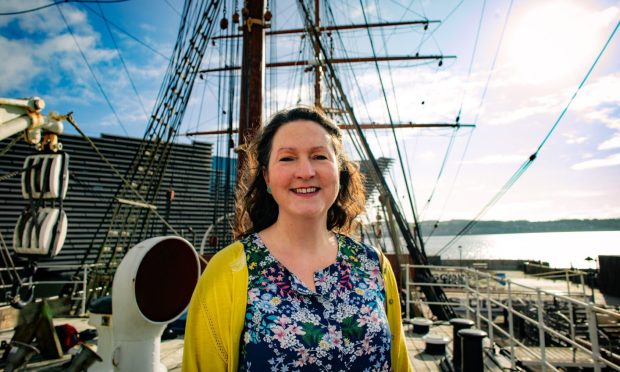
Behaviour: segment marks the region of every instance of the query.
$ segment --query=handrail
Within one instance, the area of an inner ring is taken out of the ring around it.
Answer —
[[[545,335],[547,334],[569,345],[573,350],[573,362],[575,358],[575,349],[590,355],[595,371],[600,371],[602,365],[620,371],[620,366],[613,362],[620,359],[612,350],[600,347],[599,343],[597,321],[596,314],[606,314],[620,321],[620,313],[600,307],[590,302],[582,301],[571,296],[570,284],[566,295],[514,282],[508,278],[492,275],[488,273],[465,267],[422,265],[401,265],[401,271],[406,273],[406,317],[410,318],[409,305],[413,303],[432,304],[421,299],[411,299],[411,288],[426,286],[442,286],[448,288],[460,288],[465,294],[465,303],[461,302],[459,306],[466,311],[468,318],[473,313],[478,329],[484,321],[488,326],[489,339],[494,343],[496,336],[508,337],[512,369],[516,368],[514,349],[516,345],[522,347],[525,352],[541,361],[542,370],[557,370],[549,361],[545,351]],[[568,336],[545,324],[547,314],[545,308],[544,297],[551,297],[566,303],[570,318],[563,314],[558,312],[558,318],[567,323],[569,331]],[[459,279],[456,283],[428,283],[411,281],[410,269],[418,268],[432,269],[434,273],[464,274],[463,284]],[[515,316],[530,324],[534,325],[538,330],[539,349],[537,353],[515,338],[514,321]],[[529,294],[532,305],[535,309],[535,316],[531,317],[513,306],[514,287],[520,289],[521,293]],[[588,329],[589,340],[581,339],[576,339],[573,315],[574,309],[585,309]],[[507,312],[509,325],[508,333],[493,322],[492,305]],[[431,303],[455,306],[452,302],[435,302]],[[507,303],[500,300],[499,295],[507,295]],[[482,314],[482,301],[486,304],[486,314]],[[505,284],[505,288],[495,288],[500,281]],[[477,304],[473,308],[470,302],[472,297]]]
[[[80,310],[80,315],[86,314],[86,300],[88,284],[88,271],[95,267],[102,266],[102,263],[97,263],[76,265],[66,264],[46,263],[38,264],[38,268],[53,269],[73,269],[75,268],[82,269],[82,274],[80,277],[74,276],[72,280],[39,280],[26,283],[23,284],[24,286],[37,285],[73,284],[82,287],[81,303]],[[0,289],[11,288],[14,285],[0,285]],[[0,302],[0,306],[5,306],[9,305],[9,302]],[[24,269],[19,267],[15,269]]]

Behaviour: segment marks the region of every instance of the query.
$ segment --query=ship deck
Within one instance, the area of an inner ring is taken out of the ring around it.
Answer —
[[[446,355],[442,356],[430,355],[424,352],[425,344],[421,336],[413,333],[411,325],[405,323],[406,341],[410,358],[415,371],[441,371],[443,365],[452,359],[452,326],[444,322],[435,322],[430,331],[435,334],[446,336],[451,340],[446,346]],[[565,367],[578,366],[576,367],[593,366],[593,362],[588,356],[576,351],[574,356],[572,349],[559,347],[547,348],[547,356],[553,365]],[[176,339],[161,341],[161,361],[169,371],[180,371],[182,359],[184,340],[180,337]],[[485,371],[496,371],[510,369],[510,358],[499,351],[499,347],[492,347],[488,341],[484,346],[484,355]],[[566,290],[566,282],[537,278],[518,272],[511,272],[507,275],[515,282],[520,281],[529,285],[539,286],[547,289],[561,291]],[[29,371],[60,371],[64,369],[60,367],[71,359],[71,355],[66,354],[61,359],[51,360],[37,360],[35,356],[24,370]],[[93,327],[88,324],[88,318],[70,317],[53,317],[53,325],[72,324],[79,332]],[[520,361],[521,365],[533,368],[540,367],[540,361],[521,348],[515,347],[515,358]],[[594,294],[597,303],[617,306],[620,302],[618,298],[603,295],[595,289]],[[13,335],[13,329],[0,331],[0,341],[9,342]],[[570,291],[579,292],[584,290],[579,286],[575,285]],[[456,293],[448,293],[449,296]],[[530,349],[535,351],[535,347]]]

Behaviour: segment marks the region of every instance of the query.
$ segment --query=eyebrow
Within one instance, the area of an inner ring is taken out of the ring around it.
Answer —
[[[284,151],[293,151],[297,149],[294,147],[281,147],[276,150],[277,152]],[[310,151],[322,150],[326,150],[329,148],[325,146],[316,146],[311,148],[310,147]]]

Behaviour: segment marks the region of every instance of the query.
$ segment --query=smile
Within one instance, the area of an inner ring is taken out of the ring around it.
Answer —
[[[305,194],[317,192],[320,189],[316,187],[308,187],[306,188],[302,188],[292,189],[293,192],[300,194]]]

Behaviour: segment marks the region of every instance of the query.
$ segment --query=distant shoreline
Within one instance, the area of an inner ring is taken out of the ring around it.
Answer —
[[[564,220],[546,221],[527,221],[523,220],[507,221],[479,221],[466,235],[504,234],[525,233],[558,232],[614,231],[620,231],[620,219],[562,219]],[[422,231],[422,236],[429,235],[432,231],[432,235],[453,235],[458,234],[461,230],[469,221],[467,220],[450,220],[438,222],[435,228],[435,221],[423,221],[420,226]]]

